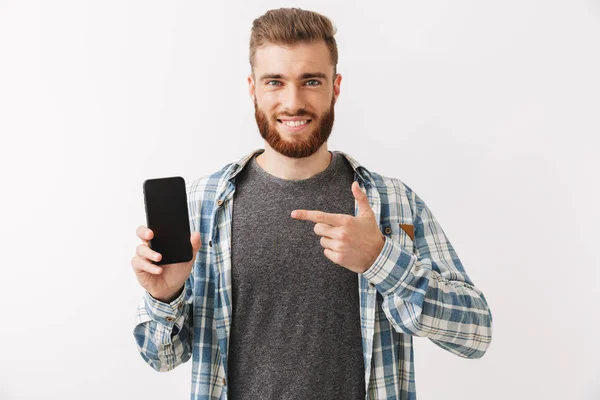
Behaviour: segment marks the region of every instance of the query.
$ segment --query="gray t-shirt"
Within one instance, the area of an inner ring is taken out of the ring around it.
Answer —
[[[253,158],[235,178],[236,190],[234,196],[232,230],[232,296],[233,310],[228,359],[228,397],[235,400],[270,399],[348,399],[364,400],[365,396],[364,367],[361,333],[357,274],[332,262],[324,255],[319,236],[313,232],[314,222],[291,219],[291,211],[295,209],[320,210],[326,212],[354,215],[354,199],[351,188],[355,172],[341,153],[332,151],[332,160],[325,170],[308,179],[300,180],[285,180],[269,174]]]

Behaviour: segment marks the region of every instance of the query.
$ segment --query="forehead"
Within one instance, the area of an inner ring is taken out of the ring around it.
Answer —
[[[263,73],[274,73],[299,74],[306,71],[315,72],[322,72],[328,74],[333,71],[333,67],[329,50],[324,42],[317,42],[315,43],[299,43],[292,45],[281,45],[269,43],[257,49],[255,54],[254,69]]]

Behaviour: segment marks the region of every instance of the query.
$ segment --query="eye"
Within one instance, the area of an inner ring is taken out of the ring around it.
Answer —
[[[281,82],[280,81],[272,80],[271,81],[267,81],[266,84],[268,86],[279,86],[280,83],[281,85]]]
[[[315,83],[307,86],[316,86],[320,85],[320,81],[316,80],[312,79],[314,80],[310,80],[306,82],[307,84],[311,82]]]

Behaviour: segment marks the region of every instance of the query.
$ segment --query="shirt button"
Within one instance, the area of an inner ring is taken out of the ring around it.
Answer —
[[[175,319],[171,316],[168,316],[165,318],[167,322],[171,322]]]
[[[226,385],[226,380],[227,379],[223,378],[222,383],[224,385]]]
[[[223,204],[223,200],[221,199],[220,198],[217,202],[217,205],[220,206]]]
[[[375,284],[373,283],[369,283],[369,286],[373,288],[374,286],[375,288]]]
[[[209,246],[212,247],[212,241],[209,241]]]
[[[183,306],[183,303],[182,302],[178,304],[178,309],[181,310]]]
[[[389,235],[390,234],[392,230],[391,231],[391,227],[387,226],[384,231],[386,235]]]

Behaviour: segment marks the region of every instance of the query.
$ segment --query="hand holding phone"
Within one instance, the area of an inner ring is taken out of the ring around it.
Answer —
[[[153,264],[153,261],[160,261],[162,255],[149,247],[149,241],[153,238],[154,232],[145,226],[139,226],[136,231],[137,236],[142,240],[142,244],[138,245],[136,249],[136,255],[132,260],[132,267],[141,286],[145,289],[156,299],[163,302],[169,303],[179,295],[183,287],[186,280],[190,274],[194,263],[196,255],[201,246],[200,232],[195,232],[191,235],[190,240],[194,255],[191,261],[187,262],[171,264],[164,264],[160,266]]]
[[[136,255],[132,260],[132,265],[140,283],[152,296],[161,301],[170,301],[176,297],[190,273],[196,255],[201,245],[199,232],[190,235],[189,218],[185,183],[182,176],[144,180],[143,188],[146,213],[147,227],[139,226],[136,232],[143,242],[136,250]]]

